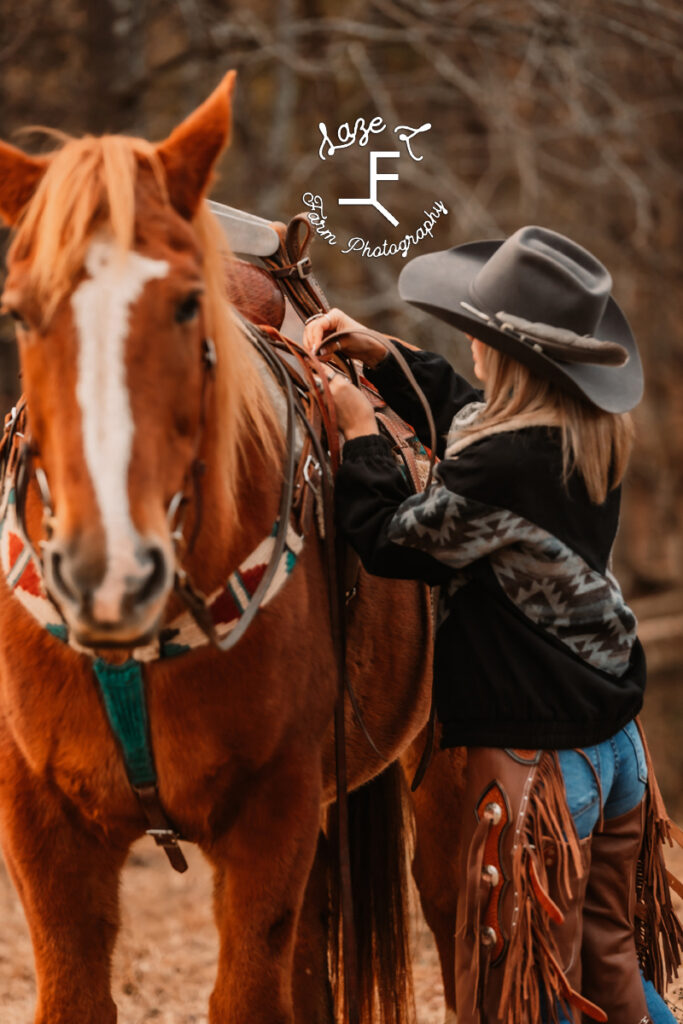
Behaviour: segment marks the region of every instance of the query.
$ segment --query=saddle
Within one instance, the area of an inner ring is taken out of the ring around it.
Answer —
[[[268,334],[272,346],[289,373],[303,403],[312,429],[327,445],[334,472],[339,464],[340,440],[334,418],[334,404],[327,400],[327,383],[319,362],[301,346],[304,322],[315,314],[327,311],[331,306],[313,273],[309,253],[313,233],[305,213],[296,214],[287,225],[281,222],[269,222],[211,201],[210,207],[224,229],[232,249],[240,255],[225,258],[226,286],[229,299],[245,319]],[[381,430],[391,441],[396,455],[415,491],[423,490],[428,471],[428,457],[411,427],[405,423],[388,407],[372,384],[359,374],[355,365],[344,357],[337,356],[325,365],[350,377],[364,392],[373,406]],[[319,487],[311,439],[307,434],[297,470],[294,513],[302,533],[307,532]],[[324,532],[322,516],[318,515],[318,531]],[[323,392],[315,378],[316,372]]]

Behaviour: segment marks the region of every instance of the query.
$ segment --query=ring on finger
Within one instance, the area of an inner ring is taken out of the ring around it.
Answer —
[[[317,312],[307,318],[304,323],[307,325],[314,320],[323,317],[327,315],[322,312]]]

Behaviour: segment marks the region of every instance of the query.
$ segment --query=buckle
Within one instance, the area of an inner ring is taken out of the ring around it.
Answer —
[[[309,453],[305,461],[303,471],[303,478],[310,488],[314,498],[314,505],[316,516],[318,531],[320,538],[324,540],[325,534],[325,515],[323,506],[322,483],[322,475],[323,471],[320,463]]]
[[[321,468],[320,463],[309,453],[304,464],[303,475],[305,482],[315,490],[317,486],[317,484],[312,481],[310,476],[310,472],[312,469],[318,479],[318,484],[319,483]]]
[[[11,438],[14,436],[24,439],[24,434],[16,429],[23,409],[15,405],[12,408],[10,413],[5,418],[3,434]]]
[[[312,266],[310,257],[305,256],[296,263],[295,266],[300,279],[305,279],[311,272]]]
[[[217,363],[217,357],[215,345],[213,339],[209,337],[204,337],[202,340],[202,360],[205,367],[210,373],[214,373]]]
[[[149,828],[145,830],[145,834],[151,836],[159,846],[167,847],[168,846],[177,846],[180,836],[174,829],[168,828]]]
[[[179,834],[174,830],[170,828],[148,828],[145,833],[153,838],[158,846],[162,847],[173,869],[180,873],[184,873],[189,867],[182,849],[178,844]]]

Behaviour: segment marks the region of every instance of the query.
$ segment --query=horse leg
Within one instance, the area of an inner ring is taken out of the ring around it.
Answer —
[[[460,879],[458,875],[459,853],[460,807],[464,783],[465,754],[462,749],[435,751],[422,784],[412,795],[416,826],[416,841],[412,869],[425,919],[434,936],[440,961],[446,1007],[446,1024],[455,1020],[455,942],[456,914]],[[410,782],[423,748],[423,742],[421,737],[401,762]]]
[[[330,927],[328,874],[329,866],[328,839],[320,832],[314,864],[309,877],[299,923],[295,953],[293,978],[295,1017],[297,1024],[334,1024],[333,996],[330,983],[327,953]]]
[[[52,787],[37,782],[17,750],[11,744],[0,742],[0,837],[7,866],[23,905],[32,938],[37,979],[36,1024],[114,1024],[117,1015],[110,988],[111,957],[119,925],[118,882],[127,850],[107,843],[103,834],[88,830],[76,809]]]
[[[436,899],[432,899],[422,887],[422,879],[414,864],[413,871],[420,894],[420,901],[425,919],[433,934],[439,958],[444,991],[444,999],[446,1008],[445,1019],[445,1024],[450,1024],[457,1020],[455,1009],[455,976],[454,972],[455,956],[455,940],[456,920],[455,913],[442,910]]]
[[[226,807],[226,820],[215,824],[217,835],[204,849],[215,868],[214,906],[220,941],[218,974],[210,1002],[209,1024],[293,1024],[292,974],[296,933],[306,885],[314,858],[319,830],[322,789],[320,763],[289,749],[285,757],[269,765],[243,789],[238,805]]]

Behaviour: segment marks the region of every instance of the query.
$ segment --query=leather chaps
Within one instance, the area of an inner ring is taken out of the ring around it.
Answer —
[[[592,1020],[621,1024],[648,1024],[649,1018],[639,971],[641,966],[660,989],[680,961],[683,933],[669,903],[661,914],[662,892],[668,889],[661,851],[663,806],[652,774],[647,796],[639,806],[615,819],[601,822],[591,836],[580,842],[566,802],[564,782],[555,752],[472,747],[468,752],[459,876],[461,880],[456,925],[456,1000],[458,1024],[535,1024],[558,1021],[560,1014],[574,1024]],[[674,955],[661,964],[660,937]],[[647,906],[657,902],[658,921],[648,920]]]

